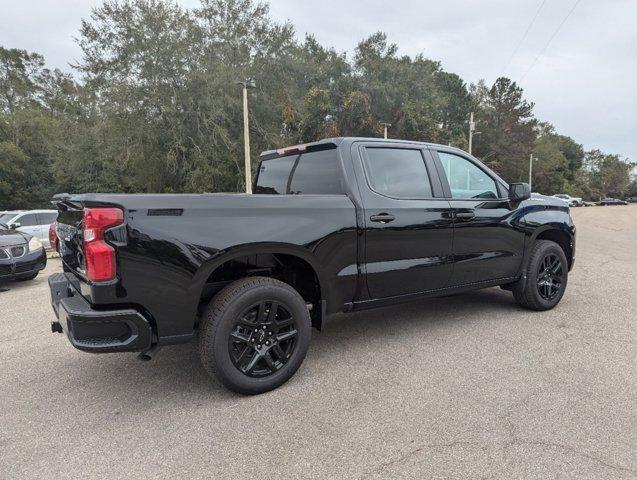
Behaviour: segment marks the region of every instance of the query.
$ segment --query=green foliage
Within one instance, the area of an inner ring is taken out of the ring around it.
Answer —
[[[528,163],[537,135],[536,127],[538,122],[532,115],[533,104],[524,99],[522,89],[514,82],[507,78],[499,77],[491,88],[487,88],[484,84],[480,84],[474,88],[473,96],[480,113],[478,117],[480,134],[476,137],[474,151],[481,158],[492,168],[497,171],[508,181],[524,181],[528,179]]]
[[[22,197],[26,190],[26,179],[25,174],[29,160],[28,156],[18,147],[11,142],[0,142],[0,205],[4,205],[2,209],[11,209],[18,208],[23,200]]]
[[[569,137],[555,133],[554,127],[547,123],[540,123],[538,127],[538,135],[533,148],[534,163],[533,172],[533,189],[547,194],[566,193],[576,196],[587,196],[579,184],[577,175],[583,165],[584,157],[584,151],[582,147]]]
[[[84,55],[75,68],[78,80],[66,73],[45,69],[43,56],[21,50],[0,48],[0,208],[45,206],[52,193],[63,191],[179,192],[239,191],[243,189],[243,134],[241,90],[235,82],[254,76],[258,87],[250,92],[250,134],[253,156],[262,150],[334,136],[382,136],[381,122],[391,122],[390,137],[448,144],[467,149],[468,115],[473,111],[481,133],[474,138],[474,153],[509,181],[528,180],[528,159],[532,151],[538,158],[534,168],[534,190],[546,193],[565,192],[589,197],[623,191],[627,188],[630,166],[616,156],[591,151],[585,156],[581,145],[536,120],[521,88],[509,78],[498,78],[490,88],[483,82],[468,87],[458,75],[443,70],[439,62],[421,56],[401,56],[397,45],[390,43],[382,31],[360,41],[352,57],[323,46],[311,35],[298,42],[291,25],[271,22],[267,5],[254,0],[201,0],[199,8],[187,10],[167,0],[105,0],[81,25],[78,41]]]
[[[589,185],[593,188],[600,192],[611,197],[621,197],[629,185],[630,179],[630,171],[636,164],[623,161],[618,155],[613,155],[605,154],[598,150],[593,150],[586,153],[585,162],[585,166],[589,173]]]
[[[632,180],[629,184],[624,193],[624,197],[629,198],[627,197],[632,197],[637,198],[637,180]]]
[[[533,188],[538,191],[549,194],[564,192],[568,186],[566,179],[568,168],[568,161],[557,144],[551,136],[546,135],[537,138],[533,152],[534,162]]]

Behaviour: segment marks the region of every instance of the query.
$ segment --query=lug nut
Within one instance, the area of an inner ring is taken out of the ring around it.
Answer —
[[[270,345],[270,342],[268,341],[265,342],[266,345]]]
[[[261,346],[263,345],[259,344],[258,343],[257,348],[261,348]]]
[[[264,329],[262,330],[266,330],[266,326],[264,324],[262,328]]]

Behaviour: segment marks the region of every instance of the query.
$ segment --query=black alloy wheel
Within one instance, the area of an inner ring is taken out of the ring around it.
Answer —
[[[199,352],[202,363],[207,372],[216,378],[225,386],[233,391],[245,394],[259,394],[281,386],[294,375],[306,356],[311,338],[311,320],[306,301],[293,287],[277,279],[265,277],[247,277],[231,283],[213,297],[202,315],[199,330]]]
[[[564,251],[560,245],[550,240],[537,240],[531,247],[523,269],[523,274],[521,279],[511,285],[511,290],[518,304],[525,308],[541,311],[552,309],[560,302],[565,292],[568,280],[568,262]]]
[[[552,300],[561,290],[563,279],[563,267],[560,258],[555,253],[550,253],[541,260],[537,275],[537,285],[538,291],[541,297],[548,301]]]
[[[233,363],[238,370],[251,377],[264,377],[275,373],[285,365],[294,352],[298,332],[295,320],[290,311],[290,307],[275,300],[265,300],[249,308],[241,314],[228,338],[228,349]]]

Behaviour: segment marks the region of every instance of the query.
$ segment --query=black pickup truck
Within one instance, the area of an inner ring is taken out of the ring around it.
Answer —
[[[312,326],[320,330],[331,315],[404,302],[410,300],[496,286],[512,291],[520,306],[538,311],[553,308],[562,299],[575,255],[575,229],[566,204],[557,198],[531,195],[528,183],[507,184],[486,166],[459,149],[426,143],[357,138],[336,138],[262,153],[253,187],[254,194],[59,194],[53,199],[59,210],[57,232],[64,271],[49,278],[53,307],[58,319],[51,324],[54,332],[64,331],[75,348],[90,352],[138,351],[148,359],[158,346],[188,342],[196,336],[203,367],[233,391],[250,394],[271,390],[288,380],[302,363],[308,348]]]

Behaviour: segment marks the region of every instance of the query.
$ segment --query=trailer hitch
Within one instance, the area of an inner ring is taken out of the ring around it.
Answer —
[[[147,350],[143,351],[139,353],[138,358],[142,361],[151,361],[157,351],[161,348],[158,344],[154,344]]]

